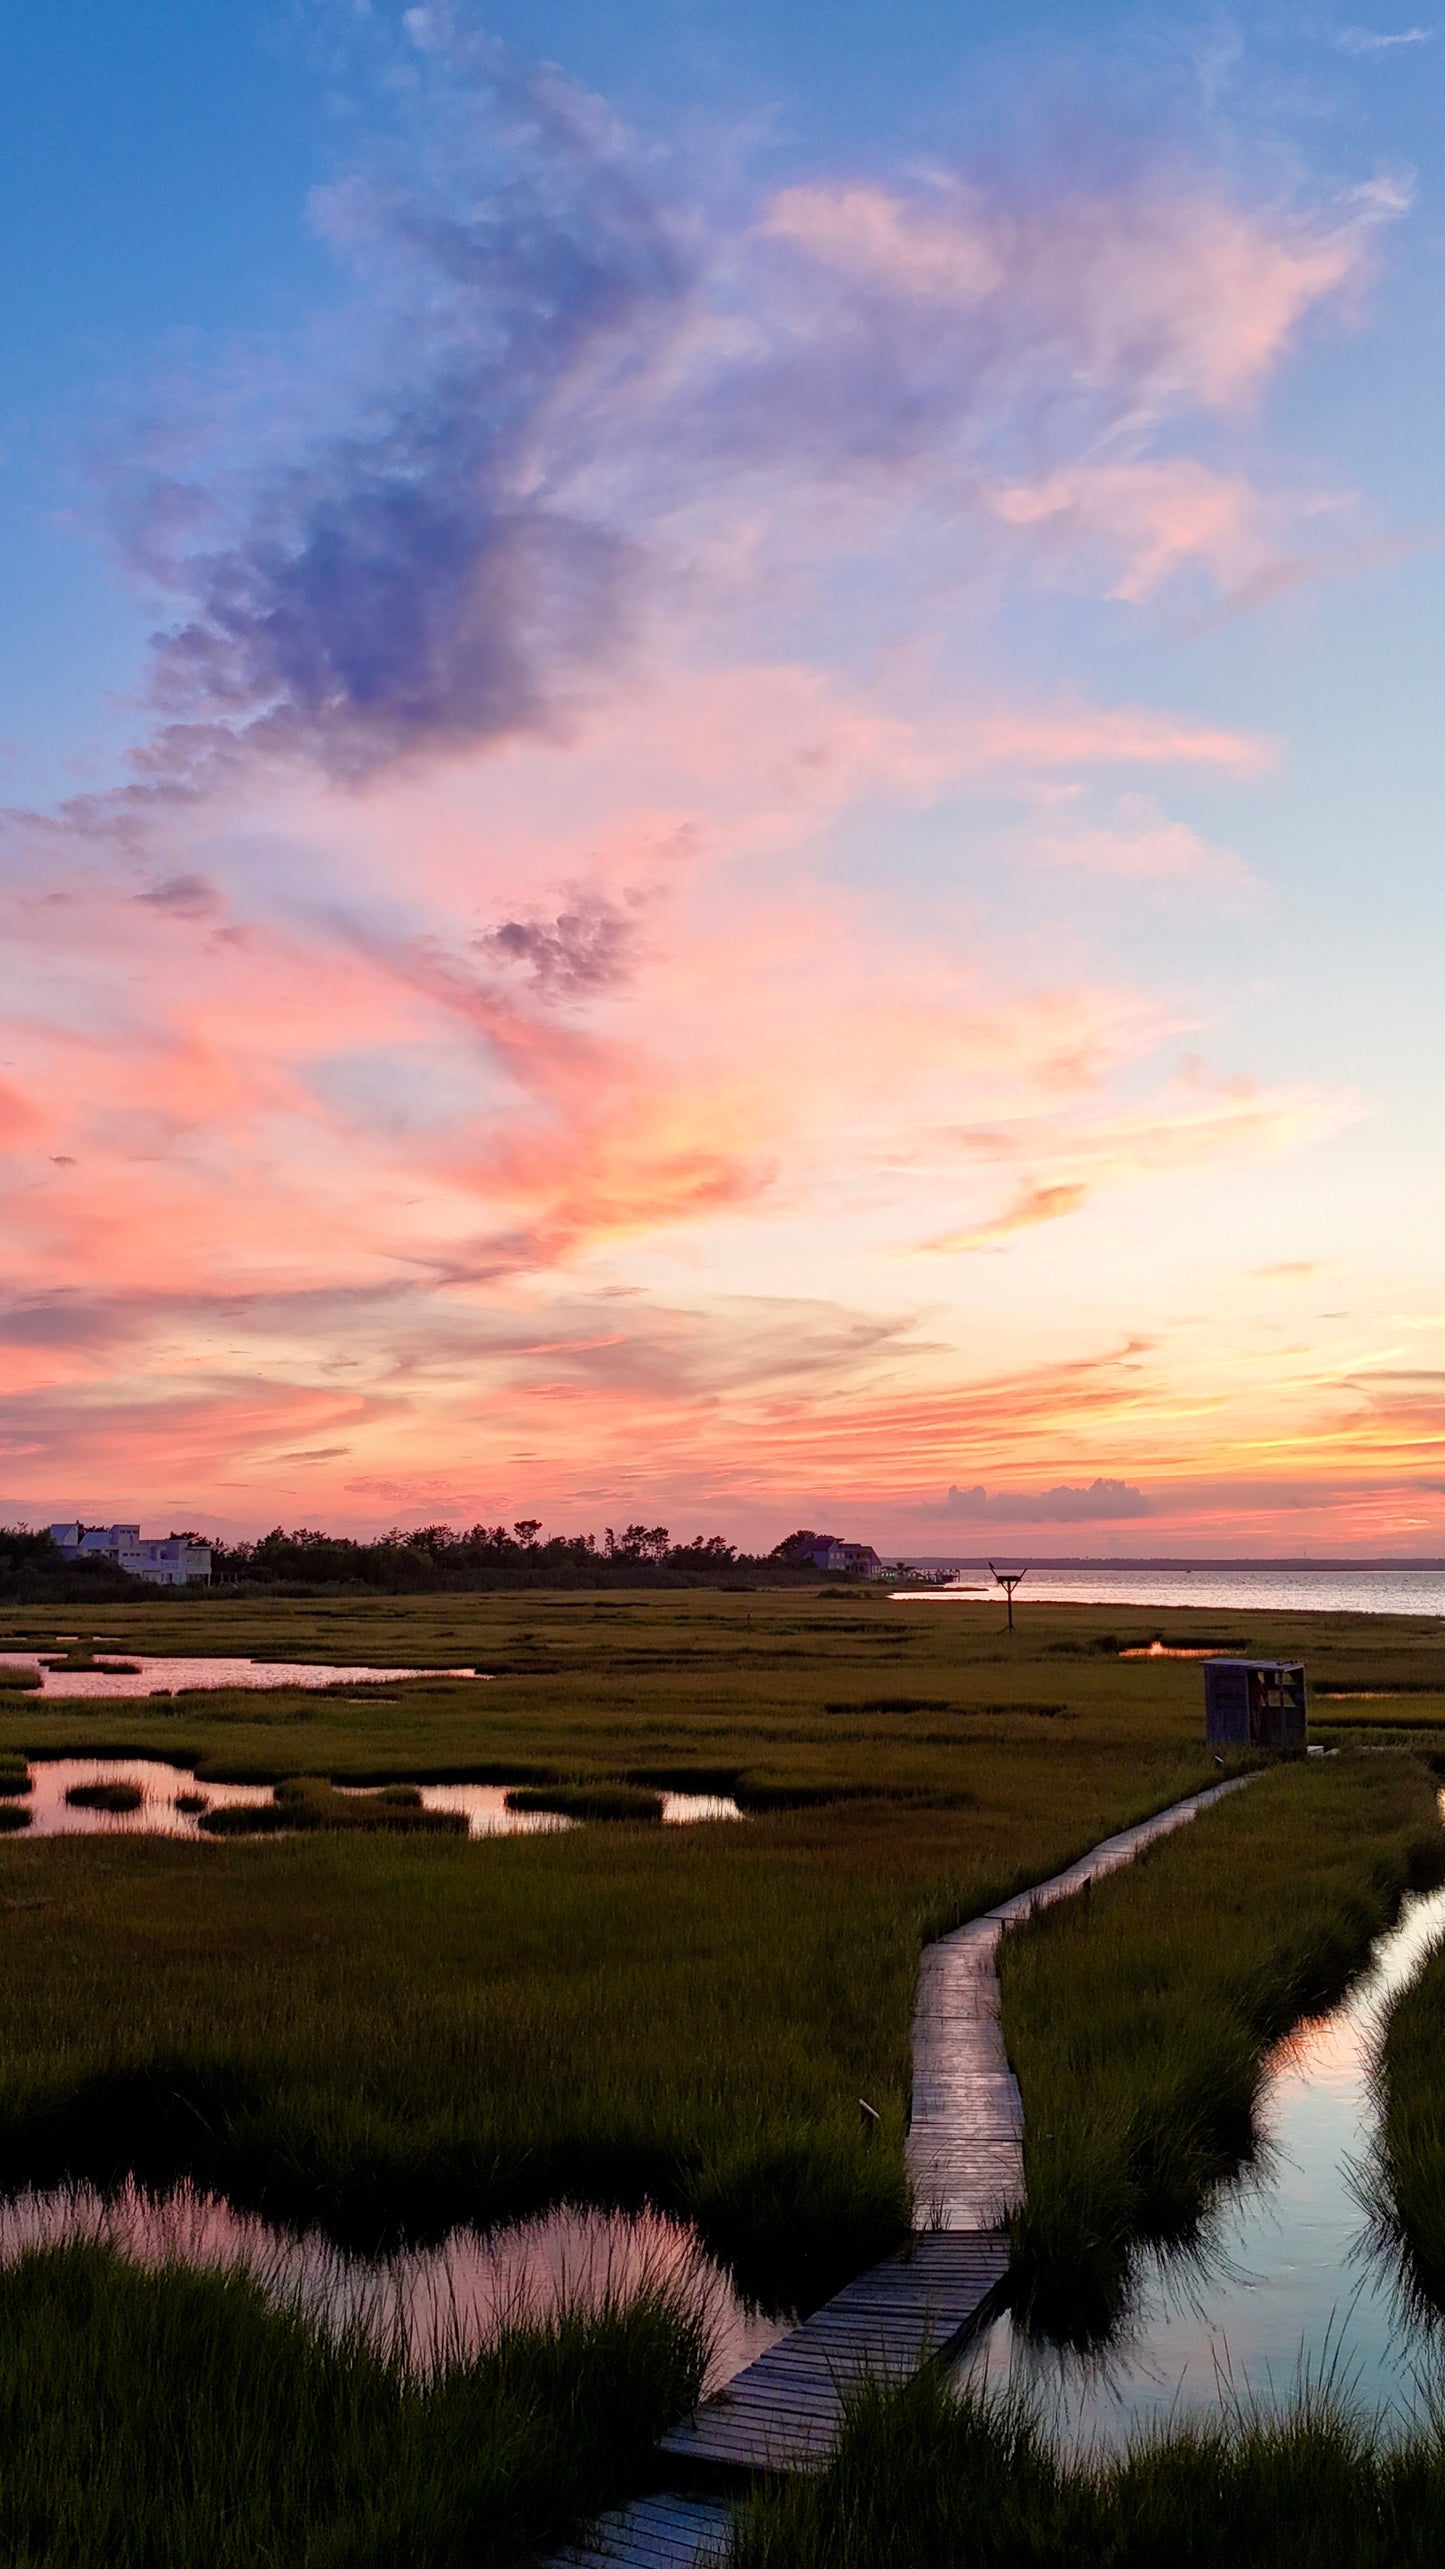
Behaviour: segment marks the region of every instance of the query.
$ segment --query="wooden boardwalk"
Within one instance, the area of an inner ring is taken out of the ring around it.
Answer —
[[[661,2476],[817,2471],[831,2456],[849,2390],[865,2376],[897,2382],[957,2347],[1003,2304],[1008,2264],[1004,2219],[1024,2196],[1021,2105],[1002,2042],[997,1955],[1006,1927],[1110,1873],[1252,1777],[1243,1775],[1194,1795],[1100,1843],[1066,1871],[1016,1896],[926,1948],[921,1958],[913,2026],[913,2097],[907,2156],[915,2203],[915,2236],[903,2250],[862,2276],[741,2372],[663,2439],[658,2449]],[[731,2513],[727,2499],[662,2489],[600,2520],[585,2544],[562,2555],[552,2569],[700,2569],[726,2550]]]
[[[1209,1788],[1100,1843],[1066,1871],[1009,1900],[927,1947],[921,1957],[913,2023],[913,2091],[907,2157],[918,2227],[948,2231],[996,2231],[1024,2196],[1022,2104],[1002,2041],[997,1954],[1006,1927],[1102,1878],[1251,1778],[1245,1775]]]
[[[705,2569],[705,2564],[721,2559],[728,2547],[733,2509],[726,2498],[685,2496],[668,2490],[644,2497],[600,2520],[585,2543],[561,2555],[551,2569]]]
[[[673,2461],[773,2472],[817,2468],[826,2461],[836,2440],[846,2394],[866,2376],[900,2382],[959,2342],[997,2304],[1008,2265],[1007,2243],[997,2233],[920,2233],[902,2252],[866,2272],[750,2365],[663,2439],[658,2451]]]

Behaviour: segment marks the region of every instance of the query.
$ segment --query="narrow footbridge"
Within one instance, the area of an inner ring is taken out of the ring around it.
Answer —
[[[930,2361],[948,2357],[1004,2306],[1009,2255],[1004,2223],[1024,2195],[1021,2104],[1002,2042],[997,1954],[1006,1927],[1123,1866],[1149,1845],[1252,1779],[1243,1775],[1196,1794],[1105,1840],[1064,1872],[1010,1899],[928,1946],[921,1957],[913,2024],[913,2095],[907,2154],[915,2205],[915,2234],[899,2253],[868,2271],[740,2372],[658,2446],[658,2489],[599,2521],[586,2543],[560,2556],[556,2569],[699,2569],[726,2549],[733,2505],[725,2485],[744,2486],[751,2475],[819,2470],[834,2447],[847,2395],[864,2377],[900,2383]]]

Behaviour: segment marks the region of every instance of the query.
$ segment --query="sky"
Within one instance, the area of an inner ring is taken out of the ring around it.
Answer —
[[[242,1532],[538,1519],[564,1533],[640,1520],[764,1547],[802,1523],[906,1553],[1412,1555],[1445,1552],[1445,1229],[1440,1176],[1445,368],[1445,24],[1395,11],[792,0],[508,0],[494,9],[357,0],[15,0],[0,107],[0,901],[0,1513]]]

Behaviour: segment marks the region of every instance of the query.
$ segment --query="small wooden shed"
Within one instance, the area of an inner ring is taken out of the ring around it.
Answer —
[[[1212,1748],[1253,1747],[1302,1753],[1306,1745],[1307,1703],[1303,1663],[1217,1658],[1203,1663],[1207,1742]]]

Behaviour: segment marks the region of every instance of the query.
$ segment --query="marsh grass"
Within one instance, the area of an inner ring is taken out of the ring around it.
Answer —
[[[295,1777],[278,1780],[272,1805],[239,1805],[201,1809],[201,1824],[214,1836],[259,1836],[314,1831],[448,1835],[467,1835],[469,1824],[464,1813],[423,1810],[417,1786],[392,1785],[374,1793],[350,1794],[339,1791],[327,1778]]]
[[[506,1795],[507,1807],[519,1812],[553,1813],[583,1821],[608,1821],[661,1822],[663,1806],[661,1792],[642,1785],[623,1782],[598,1782],[511,1788]]]
[[[1366,2189],[1379,2226],[1400,2252],[1404,2287],[1415,2297],[1436,2309],[1445,2308],[1445,1951],[1438,1947],[1397,2001],[1387,2025],[1376,2068],[1380,2115],[1376,2161],[1364,2174]]]
[[[1196,1666],[1116,1658],[1136,1642],[1218,1631],[1204,1615],[1022,1607],[1012,1640],[992,1604],[919,1608],[875,1597],[705,1593],[638,1598],[155,1599],[97,1610],[82,1639],[135,1652],[201,1650],[373,1666],[512,1668],[506,1678],[402,1682],[378,1694],[228,1691],[165,1701],[0,1702],[0,1747],[39,1755],[151,1753],[197,1769],[196,1782],[386,1785],[387,1781],[592,1782],[737,1794],[748,1828],[581,1830],[493,1839],[357,1825],[358,1803],[337,1794],[346,1827],[316,1826],[246,1845],[120,1835],[7,1842],[0,1886],[7,1922],[0,1992],[0,2178],[181,2174],[359,2245],[533,2213],[561,2200],[624,2209],[647,2201],[695,2220],[744,2286],[772,2305],[813,2303],[895,2243],[909,2216],[904,2167],[914,1981],[920,1944],[1063,1865],[1099,1838],[1211,1779]],[[1434,1623],[1372,1618],[1260,1618],[1258,1646],[1325,1671],[1371,1663],[1420,1677],[1445,1658]],[[0,1624],[12,1647],[56,1644],[54,1619],[11,1608]],[[918,1711],[827,1711],[909,1696]],[[871,2143],[859,2131],[860,2094],[883,2118]]]
[[[1398,2569],[1437,2569],[1445,2498],[1445,2440],[1437,2430],[1387,2445],[1325,2387],[1274,2413],[1224,2410],[1215,2422],[1142,2442],[1120,2457],[1065,2463],[1028,2407],[1012,2399],[953,2393],[941,2373],[927,2370],[899,2394],[868,2386],[852,2400],[836,2459],[818,2477],[775,2482],[743,2513],[728,2558],[728,2569],[1160,2569]]]
[[[32,2253],[0,2274],[0,2558],[32,2569],[214,2569],[465,2569],[526,2559],[630,2487],[656,2435],[696,2399],[705,2357],[701,2321],[684,2296],[655,2290],[625,2304],[516,2323],[479,2354],[452,2352],[422,2376],[355,2327],[332,2337],[242,2275],[174,2267],[145,2271],[90,2243]]]
[[[1056,1905],[1005,1938],[1001,1950],[1004,2036],[1023,2093],[1027,2200],[1012,2222],[1017,2303],[1028,2324],[1077,2343],[1105,2334],[1120,2311],[1134,2242],[1186,2240],[1213,2186],[1254,2148],[1254,2107],[1267,2049],[1297,2020],[1334,2002],[1407,1891],[1445,1875],[1445,1843],[1428,1774],[1411,1756],[1374,1754],[1279,1768],[1078,1898]]]
[[[133,1783],[121,1781],[100,1781],[73,1785],[64,1794],[68,1806],[119,1814],[132,1812],[142,1807],[146,1799],[143,1788]]]

